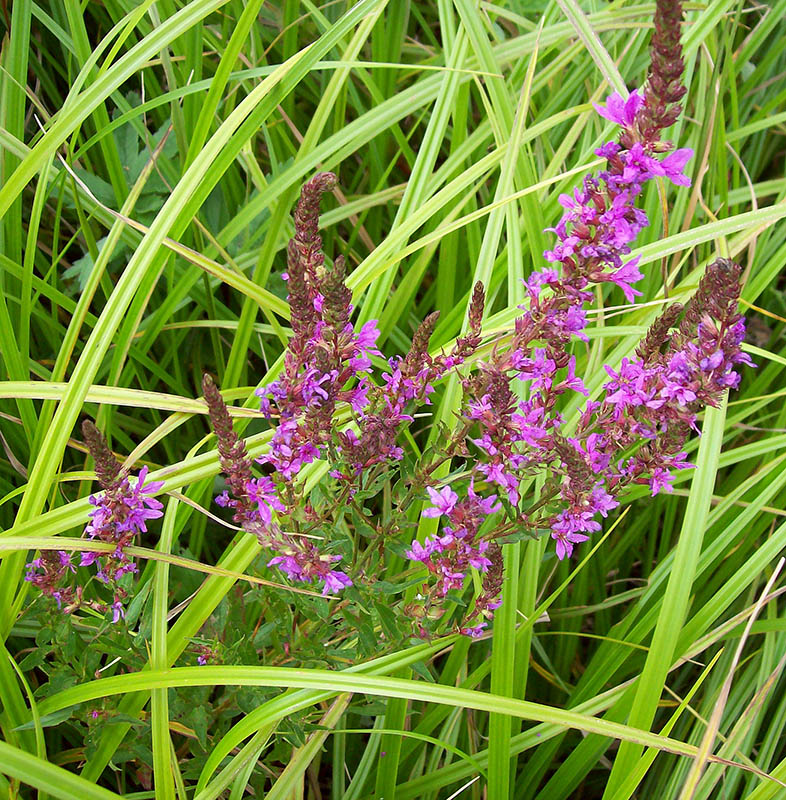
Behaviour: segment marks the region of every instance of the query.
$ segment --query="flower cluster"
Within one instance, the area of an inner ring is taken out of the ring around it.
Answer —
[[[566,438],[560,431],[563,421],[557,409],[560,396],[568,392],[588,393],[576,371],[576,360],[565,348],[574,337],[586,340],[584,304],[592,299],[591,286],[606,282],[618,285],[629,302],[642,293],[632,287],[641,277],[637,259],[624,260],[637,234],[649,223],[646,214],[634,205],[646,182],[657,176],[667,177],[680,186],[691,182],[682,171],[692,151],[682,150],[660,159],[655,148],[636,139],[627,150],[618,142],[609,142],[596,152],[607,159],[608,169],[586,177],[581,188],[559,198],[565,214],[554,229],[558,243],[543,258],[560,266],[533,273],[525,282],[528,300],[516,322],[509,350],[495,350],[487,362],[479,364],[476,374],[464,380],[465,402],[463,413],[465,423],[476,426],[481,435],[471,439],[477,453],[470,470],[471,481],[494,486],[512,507],[517,526],[533,529],[546,526],[556,540],[558,558],[569,556],[575,543],[586,540],[586,533],[601,529],[596,515],[605,516],[618,505],[601,476],[612,457],[598,449],[599,438],[584,441]],[[545,470],[552,476],[547,491],[559,497],[561,509],[539,522],[519,512],[522,481]],[[634,92],[626,101],[614,93],[599,113],[623,126],[623,138],[630,139],[636,132],[636,118],[645,106],[644,95]],[[436,574],[453,569],[452,556],[434,552],[434,541],[429,552],[413,543],[411,554]],[[521,390],[513,391],[512,378],[525,385],[528,399],[520,400]],[[467,545],[479,548],[484,540]]]
[[[424,517],[446,517],[448,524],[444,526],[440,534],[425,540],[423,544],[415,540],[406,554],[411,560],[422,562],[436,578],[431,594],[433,600],[438,603],[452,590],[461,591],[470,566],[484,574],[493,569],[495,562],[499,564],[499,549],[487,540],[478,538],[479,529],[487,517],[501,510],[495,494],[483,498],[474,491],[474,485],[470,482],[466,497],[462,500],[448,485],[439,490],[427,486],[427,491],[433,505],[422,512]],[[476,616],[491,617],[494,609],[500,605],[498,599],[494,596],[487,598],[482,609],[476,602]],[[465,631],[470,635],[479,636],[487,623],[483,620]]]
[[[437,579],[423,600],[433,604],[450,588],[460,588],[468,564],[481,570],[483,591],[474,612],[479,623],[464,630],[478,636],[490,614],[491,571],[488,564],[472,556],[486,552],[488,540],[507,531],[550,532],[559,559],[571,556],[573,547],[601,528],[599,520],[619,505],[619,491],[631,484],[648,484],[653,494],[671,489],[672,471],[690,467],[683,447],[700,408],[717,403],[722,392],[740,382],[735,366],[752,363],[740,349],[745,330],[744,319],[737,313],[740,267],[722,259],[709,267],[688,307],[672,306],[654,323],[633,361],[624,359],[618,370],[606,367],[609,377],[603,400],[586,402],[574,435],[562,433],[563,420],[557,409],[559,396],[569,391],[588,394],[565,347],[575,338],[586,341],[584,304],[592,299],[592,285],[611,283],[620,288],[629,303],[642,293],[633,287],[642,277],[637,258],[628,258],[631,244],[650,220],[635,204],[647,181],[660,176],[679,186],[691,185],[684,169],[693,152],[685,147],[666,155],[673,145],[660,141],[660,131],[674,122],[680,110],[674,104],[683,96],[679,39],[680,6],[672,0],[658,2],[652,66],[645,89],[625,98],[614,92],[597,112],[622,128],[618,140],[606,143],[595,152],[606,160],[606,169],[587,177],[572,195],[560,195],[563,217],[552,230],[558,241],[543,257],[557,267],[535,272],[525,280],[528,302],[516,322],[509,350],[496,350],[464,382],[463,430],[478,430],[473,452],[467,449],[470,485],[464,500],[450,487],[428,487],[434,507],[424,513],[447,516],[446,535],[413,543],[407,556],[424,564]],[[508,504],[509,523],[490,527],[482,536],[476,529],[463,529],[456,546],[452,514],[467,506],[492,508],[497,495],[478,497],[474,486],[494,488]],[[538,499],[525,511],[521,509],[523,483],[539,473],[548,476]],[[681,317],[678,330],[670,331]]]
[[[118,580],[123,574],[136,572],[136,567],[124,551],[124,547],[132,542],[137,534],[147,532],[146,521],[162,517],[162,504],[152,496],[162,488],[163,482],[144,483],[149,469],[143,466],[132,486],[127,476],[121,475],[100,494],[90,496],[89,501],[95,508],[89,515],[91,519],[84,531],[89,538],[116,545],[115,551],[107,556],[102,556],[94,551],[82,554],[80,566],[87,566],[97,562],[102,566],[96,574],[97,578],[106,584]]]
[[[269,476],[253,477],[252,462],[246,451],[244,443],[233,430],[232,421],[225,403],[212,379],[206,375],[203,379],[203,392],[209,411],[210,419],[217,437],[220,462],[230,488],[216,498],[218,505],[233,508],[235,522],[256,535],[262,545],[278,554],[268,562],[268,566],[277,566],[291,579],[306,583],[321,582],[323,594],[328,595],[353,584],[345,573],[332,567],[342,556],[321,554],[311,539],[294,533],[285,532],[274,517],[274,512],[285,512],[288,508],[280,501],[276,484]]]
[[[319,173],[304,185],[294,214],[295,234],[287,246],[287,274],[292,332],[280,378],[256,392],[261,399],[260,409],[269,419],[278,418],[268,452],[259,460],[272,474],[255,477],[243,443],[234,432],[230,416],[218,390],[207,375],[202,386],[217,439],[222,466],[229,489],[217,498],[218,504],[234,508],[234,521],[256,534],[261,544],[276,554],[267,565],[276,566],[295,582],[320,583],[325,596],[352,585],[349,576],[334,567],[342,555],[322,553],[301,529],[312,520],[306,520],[296,481],[302,468],[323,457],[326,448],[333,443],[333,418],[337,405],[343,402],[359,413],[368,403],[370,357],[380,354],[375,345],[379,334],[375,322],[368,323],[356,332],[351,322],[351,296],[344,283],[344,259],[337,258],[330,269],[326,269],[318,228],[320,196],[337,185],[333,173]],[[289,511],[290,531],[283,530],[276,517]]]
[[[83,551],[77,566],[73,563],[71,555],[63,551],[47,551],[27,565],[28,569],[25,579],[41,590],[44,595],[53,597],[68,614],[85,602],[81,586],[67,586],[63,583],[76,568],[97,565],[96,577],[101,583],[113,587],[113,603],[108,607],[97,601],[89,601],[85,603],[97,610],[111,610],[113,624],[125,616],[123,602],[128,592],[118,583],[124,575],[137,572],[137,566],[125,550],[138,534],[147,532],[146,521],[162,517],[162,504],[152,496],[162,488],[163,482],[145,482],[149,468],[143,466],[133,484],[113,455],[104,438],[92,422],[87,420],[81,425],[86,446],[95,462],[95,470],[102,492],[89,496],[89,502],[93,507],[85,531],[86,537],[114,546],[112,552]]]
[[[345,261],[339,256],[330,269],[326,269],[317,227],[320,195],[337,185],[333,173],[320,173],[304,185],[295,213],[295,235],[288,245],[288,271],[285,275],[288,282],[293,335],[286,352],[283,373],[279,379],[256,391],[261,399],[261,410],[269,417],[278,416],[280,420],[265,460],[286,480],[292,480],[303,466],[321,457],[322,449],[331,439],[331,420],[338,403],[346,403],[359,414],[368,404],[370,357],[381,355],[375,344],[379,335],[375,321],[369,321],[356,332],[350,320],[352,311],[351,294],[344,283]]]
[[[336,593],[353,584],[348,575],[335,567],[341,555],[321,552],[307,533],[328,525],[333,508],[314,509],[302,495],[298,477],[303,467],[323,458],[329,461],[342,498],[352,498],[363,483],[372,480],[375,472],[400,459],[404,453],[397,441],[401,428],[412,421],[411,407],[428,402],[434,381],[469,357],[479,345],[484,295],[480,285],[473,296],[468,335],[460,338],[450,353],[431,357],[427,346],[438,315],[430,315],[416,331],[408,354],[390,359],[379,383],[373,382],[372,357],[382,356],[376,345],[379,334],[376,321],[369,321],[356,330],[351,320],[351,294],[344,282],[345,260],[339,256],[328,269],[317,228],[320,195],[336,186],[333,173],[319,173],[304,185],[294,214],[295,234],[287,249],[287,274],[292,330],[280,378],[257,390],[263,415],[276,422],[268,452],[257,460],[270,473],[256,478],[242,441],[235,434],[225,405],[211,379],[206,378],[203,387],[229,488],[216,498],[219,505],[233,508],[235,522],[256,534],[260,542],[275,555],[267,562],[296,582],[321,583],[323,594]],[[333,419],[339,407],[350,410],[352,421],[341,429]],[[286,520],[286,532],[278,520]]]
[[[41,555],[26,564],[27,571],[24,579],[40,590],[44,596],[51,597],[57,602],[58,609],[64,607],[67,614],[79,603],[73,588],[63,584],[69,574],[76,571],[71,555],[64,551],[44,551]]]
[[[138,533],[147,533],[146,521],[162,517],[162,504],[152,496],[162,488],[163,482],[145,482],[149,468],[143,466],[132,486],[127,474],[122,471],[102,435],[89,419],[83,423],[82,429],[86,444],[95,462],[96,474],[103,491],[90,496],[89,501],[94,508],[90,513],[90,521],[84,530],[88,538],[114,545],[114,550],[106,555],[93,551],[83,552],[79,566],[99,565],[96,575],[99,581],[114,588],[113,623],[124,616],[123,601],[126,593],[118,582],[125,574],[138,572],[136,565],[124,549],[133,542]]]
[[[696,293],[684,311],[680,305],[671,306],[654,324],[633,360],[624,359],[618,371],[605,367],[611,380],[604,385],[605,397],[601,402],[588,405],[580,421],[574,444],[582,455],[590,456],[613,491],[629,483],[648,484],[653,495],[663,490],[671,492],[672,470],[689,467],[683,447],[691,429],[696,430],[696,412],[704,406],[717,404],[724,391],[738,385],[740,376],[736,369],[739,364],[754,366],[751,360],[740,348],[745,332],[744,318],[737,313],[740,267],[731,261],[719,258],[707,268]],[[670,328],[682,314],[678,330],[670,332]],[[617,458],[624,451],[628,457]]]

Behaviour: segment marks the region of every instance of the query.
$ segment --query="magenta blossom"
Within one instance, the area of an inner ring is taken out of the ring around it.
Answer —
[[[552,538],[556,540],[556,554],[559,560],[563,560],[566,558],[570,558],[573,552],[574,545],[588,540],[589,536],[576,532],[557,531],[555,529],[551,534]]]
[[[442,515],[448,515],[453,511],[459,496],[451,490],[449,486],[445,486],[439,491],[431,487],[427,487],[427,491],[434,506],[433,508],[428,508],[423,511],[423,516],[428,517],[436,518]]]
[[[116,598],[111,607],[113,615],[112,619],[112,623],[114,624],[118,623],[120,619],[125,619],[125,612],[121,601]]]
[[[618,92],[612,93],[607,99],[605,106],[593,103],[596,112],[604,118],[624,128],[632,128],[637,113],[644,104],[644,94],[635,89],[625,100]]]
[[[690,178],[684,174],[684,167],[694,154],[693,150],[689,148],[680,148],[664,158],[660,163],[664,176],[668,178],[676,185],[683,186],[690,186],[691,182]]]
[[[636,256],[612,274],[599,276],[599,280],[612,282],[622,289],[628,302],[633,303],[635,296],[641,296],[642,292],[633,288],[631,284],[640,280],[644,277],[637,267],[640,257]]]

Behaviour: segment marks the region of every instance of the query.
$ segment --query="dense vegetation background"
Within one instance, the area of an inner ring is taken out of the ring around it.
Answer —
[[[785,625],[777,563],[786,543],[785,227],[786,1],[721,0],[685,5],[686,110],[670,136],[694,151],[691,189],[667,188],[668,224],[654,185],[643,203],[654,223],[639,239],[644,297],[634,308],[607,292],[577,357],[592,391],[635,345],[662,304],[664,271],[678,299],[691,294],[706,263],[727,254],[746,267],[742,306],[749,319],[748,350],[758,364],[724,408],[708,413],[690,456],[698,469],[678,473],[674,495],[652,500],[643,487],[570,562],[557,563],[546,539],[512,545],[519,568],[505,583],[518,608],[497,620],[493,637],[390,646],[386,596],[353,622],[355,634],[325,639],[325,606],[258,582],[275,579],[252,536],[233,532],[204,514],[219,487],[217,458],[199,398],[202,372],[214,373],[257,454],[265,438],[253,392],[282,353],[288,335],[284,253],[299,185],[319,169],[331,169],[340,179],[321,219],[326,252],[346,254],[359,321],[378,319],[386,355],[405,352],[417,323],[435,309],[442,312],[432,345],[447,345],[461,332],[472,284],[482,279],[491,298],[485,332],[505,336],[523,296],[519,279],[539,268],[561,210],[556,199],[599,162],[593,153],[612,128],[592,110],[620,81],[638,87],[645,77],[654,4],[445,0],[332,2],[239,0],[56,2],[18,0],[1,6],[0,431],[0,557],[0,704],[0,791],[8,796],[107,797],[430,798],[539,798],[786,798]],[[87,608],[68,617],[24,582],[24,565],[49,537],[79,538],[95,487],[77,421],[93,417],[117,453],[166,482],[166,515],[139,544],[140,571],[124,623]],[[443,384],[433,398],[437,416],[455,401]],[[430,417],[412,425],[413,442],[426,441]]]

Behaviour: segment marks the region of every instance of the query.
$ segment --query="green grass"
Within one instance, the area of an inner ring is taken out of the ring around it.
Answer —
[[[505,593],[492,635],[475,642],[453,637],[389,650],[374,627],[366,656],[353,658],[350,638],[332,661],[320,660],[299,595],[280,586],[255,538],[211,519],[220,465],[199,398],[202,372],[215,374],[254,455],[263,452],[269,437],[256,420],[254,389],[276,376],[289,329],[285,286],[280,279],[298,187],[318,169],[334,170],[340,181],[321,218],[326,252],[347,256],[358,319],[379,319],[387,355],[405,351],[418,321],[438,309],[437,347],[461,335],[474,280],[488,287],[485,331],[508,334],[523,296],[518,279],[539,268],[560,210],[556,199],[599,163],[593,151],[612,131],[591,107],[613,89],[642,84],[654,4],[437,0],[335,2],[214,0],[82,3],[17,0],[0,8],[0,432],[0,630],[0,794],[16,797],[233,798],[514,798],[525,800],[660,798],[786,798],[786,628],[781,571],[763,596],[786,545],[786,331],[784,137],[786,1],[689,3],[685,14],[686,110],[670,136],[695,151],[692,189],[667,188],[670,216],[665,231],[654,186],[642,198],[652,223],[636,244],[646,276],[642,303],[619,307],[619,293],[607,293],[577,356],[591,394],[598,395],[610,366],[629,356],[664,301],[661,266],[671,274],[671,297],[689,297],[705,265],[723,254],[746,267],[743,300],[755,362],[725,408],[706,412],[689,456],[698,468],[677,474],[675,495],[651,499],[646,489],[633,492],[599,536],[561,564],[544,540],[507,545]],[[63,549],[78,548],[95,483],[77,424],[83,417],[96,418],[115,451],[165,481],[165,515],[133,552],[141,564],[125,631],[84,610],[69,621],[46,610],[23,579],[25,562],[57,536]],[[434,395],[433,418],[452,425],[461,386],[446,380]],[[196,668],[196,648],[206,643],[220,653],[210,666]],[[301,610],[285,643],[277,624],[292,606]],[[411,429],[417,447],[428,445],[430,419]],[[405,562],[391,554],[378,578],[393,577]],[[424,534],[435,524],[413,511],[411,522]],[[564,407],[567,428],[575,424],[578,402]]]

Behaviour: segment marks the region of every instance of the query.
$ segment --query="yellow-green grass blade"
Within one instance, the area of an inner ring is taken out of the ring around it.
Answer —
[[[174,668],[121,675],[97,680],[67,689],[40,704],[40,713],[47,714],[85,702],[117,694],[162,688],[220,685],[232,685],[311,689],[335,692],[362,692],[383,697],[422,701],[509,715],[533,721],[544,722],[601,735],[679,755],[694,756],[698,748],[668,737],[579,713],[522,700],[420,681],[317,669],[234,666],[213,667],[207,666]],[[710,760],[717,762],[717,758],[711,755]]]
[[[600,41],[589,20],[575,0],[557,0],[560,7],[568,19],[609,86],[624,98],[628,96],[627,87],[611,57]]]
[[[697,459],[697,469],[694,477],[670,575],[647,659],[638,684],[629,719],[631,725],[638,727],[649,727],[662,694],[666,676],[676,650],[679,634],[686,617],[691,589],[694,581],[709,513],[709,498],[716,480],[725,416],[725,400],[720,408],[707,410],[702,428],[703,432]],[[606,796],[610,797],[617,791],[641,755],[641,747],[622,744],[618,753],[606,789]]]
[[[78,797],[87,800],[118,800],[121,796],[80,777],[39,757],[20,750],[5,742],[0,742],[0,772],[17,779],[55,798],[62,798],[62,800],[73,800]]]

